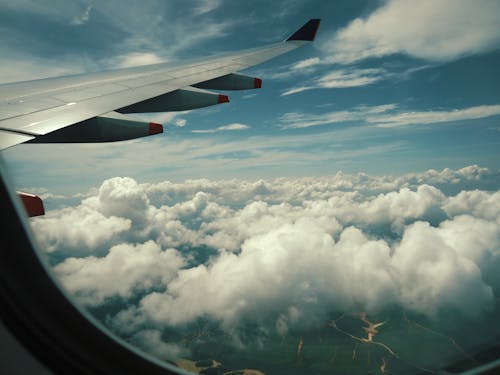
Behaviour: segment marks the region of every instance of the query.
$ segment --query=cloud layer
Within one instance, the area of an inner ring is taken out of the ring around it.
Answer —
[[[500,196],[498,191],[465,190],[453,195],[445,195],[446,186],[464,187],[472,182],[479,186],[493,172],[474,166],[458,170],[429,171],[396,178],[339,174],[330,178],[278,179],[274,181],[224,181],[194,180],[181,183],[139,184],[131,178],[107,179],[96,192],[77,206],[54,211],[31,222],[41,246],[56,264],[54,270],[68,290],[87,306],[102,306],[119,297],[126,302],[123,310],[108,319],[116,329],[137,334],[136,338],[157,337],[154,332],[144,333],[144,327],[181,327],[207,317],[214,319],[230,330],[247,319],[265,322],[285,333],[291,327],[318,325],[333,311],[378,311],[395,306],[436,318],[442,313],[452,311],[464,317],[476,317],[491,308],[496,293],[500,292],[500,278],[495,270],[500,266]]]

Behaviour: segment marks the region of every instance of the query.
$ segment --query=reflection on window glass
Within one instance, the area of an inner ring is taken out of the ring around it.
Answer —
[[[134,13],[101,1],[81,10],[67,9],[74,17],[71,30],[93,24],[90,34],[114,35],[89,49],[89,58],[105,68],[157,61],[161,57],[183,58],[200,57],[200,51],[234,50],[255,46],[284,30],[293,30],[311,15],[324,17],[315,45],[244,73],[264,78],[262,90],[232,93],[228,107],[145,116],[165,125],[166,135],[111,145],[20,145],[3,152],[20,188],[43,197],[48,214],[29,220],[42,251],[67,290],[110,330],[148,353],[197,374],[302,374],[433,373],[439,370],[462,371],[499,357],[500,341],[500,165],[498,156],[500,101],[498,2],[408,2],[392,0],[382,3],[317,1],[250,4],[209,1],[185,4],[173,14],[171,4],[143,4]],[[137,39],[165,49],[165,56],[136,52]],[[88,41],[76,39],[78,52],[62,44],[54,54],[78,55]],[[64,27],[47,21],[47,25],[32,24],[22,32],[35,34],[42,29]],[[164,41],[168,30],[182,30],[182,38]],[[40,66],[49,59],[39,51],[18,50],[25,54],[39,53]],[[117,58],[110,44],[121,46],[127,53]],[[112,16],[132,23],[102,22]],[[18,66],[26,77],[35,66]],[[28,13],[48,21],[52,15]],[[149,23],[152,14],[164,19]]]

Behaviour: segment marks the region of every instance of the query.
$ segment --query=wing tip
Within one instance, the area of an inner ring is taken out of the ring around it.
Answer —
[[[314,41],[315,37],[321,21],[321,19],[311,19],[306,23],[286,40],[287,41],[299,40],[304,41]]]
[[[45,210],[44,205],[42,199],[38,196],[22,192],[18,192],[19,197],[20,197],[22,202],[29,217],[40,216],[45,215]]]
[[[218,104],[225,103],[229,103],[230,101],[228,96],[227,95],[219,94],[218,97]]]
[[[162,124],[151,122],[149,124],[149,135],[153,135],[163,133],[163,128]]]

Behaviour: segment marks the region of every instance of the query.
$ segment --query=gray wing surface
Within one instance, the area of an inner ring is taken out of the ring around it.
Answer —
[[[105,123],[109,127],[106,115],[115,111],[123,113],[165,111],[182,109],[190,99],[196,103],[190,105],[194,108],[214,104],[221,101],[210,102],[210,92],[202,89],[208,86],[212,88],[227,89],[231,77],[231,82],[241,83],[249,81],[247,76],[233,74],[256,65],[309,43],[313,41],[320,21],[316,19],[309,21],[284,42],[230,54],[195,60],[184,61],[182,65],[167,63],[89,74],[44,79],[0,85],[0,150],[27,141],[32,141],[76,124],[87,124],[97,118],[101,121],[90,124],[95,128]],[[72,132],[73,141],[78,141],[78,132]],[[81,139],[94,139],[98,136],[88,137],[84,134]],[[175,101],[185,104],[175,106],[171,101]],[[122,140],[119,138],[107,137],[106,140]]]

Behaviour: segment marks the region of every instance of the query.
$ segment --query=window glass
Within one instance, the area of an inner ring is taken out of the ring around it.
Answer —
[[[466,370],[498,358],[500,345],[500,221],[499,127],[500,101],[498,2],[415,1],[260,2],[247,4],[224,1],[142,3],[120,7],[112,1],[58,7],[20,3],[0,5],[2,22],[9,35],[1,46],[3,82],[166,61],[179,61],[281,41],[310,17],[323,17],[315,43],[242,73],[263,79],[262,89],[226,93],[232,102],[199,110],[135,115],[164,125],[166,133],[138,140],[108,144],[19,145],[2,152],[19,189],[42,197],[47,215],[29,219],[40,248],[63,285],[87,310],[114,333],[147,352],[195,373],[245,374],[418,373]]]

